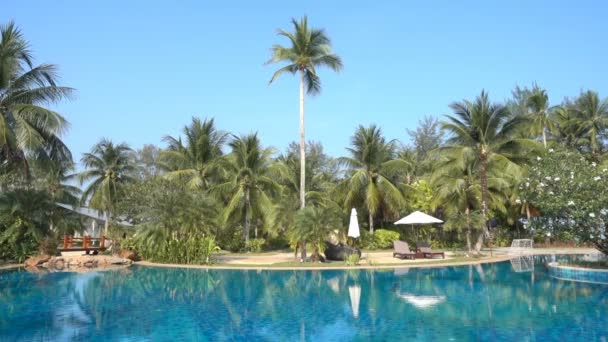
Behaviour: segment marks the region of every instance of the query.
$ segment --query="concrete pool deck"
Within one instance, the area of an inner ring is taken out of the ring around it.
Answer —
[[[507,247],[487,249],[482,250],[484,256],[477,258],[473,257],[467,258],[460,252],[456,255],[452,252],[446,251],[445,259],[429,259],[403,260],[392,257],[392,250],[372,251],[363,251],[359,266],[347,266],[341,262],[323,263],[308,263],[300,265],[292,252],[277,252],[242,254],[233,253],[221,254],[216,257],[216,264],[210,265],[163,264],[144,261],[137,262],[133,264],[145,266],[168,267],[212,269],[251,269],[258,270],[262,269],[283,270],[303,269],[318,270],[345,269],[373,269],[409,267],[415,268],[428,267],[458,266],[472,264],[476,264],[505,261],[516,257],[520,254],[515,253]],[[525,255],[577,254],[588,254],[599,253],[595,248],[536,248],[525,252]],[[6,270],[24,267],[24,264],[9,264],[0,266],[0,270]]]
[[[362,252],[362,258],[359,266],[347,266],[340,262],[326,263],[328,264],[314,263],[298,264],[293,252],[278,252],[243,254],[229,253],[216,256],[217,263],[213,265],[162,264],[145,261],[136,262],[137,265],[164,267],[215,269],[292,270],[321,270],[344,269],[380,269],[410,267],[414,268],[456,266],[505,261],[517,257],[510,248],[483,249],[484,256],[479,258],[469,258],[446,251],[446,259],[425,259],[403,260],[392,257],[392,250]],[[571,254],[581,254],[600,253],[592,248],[537,248],[524,255]]]

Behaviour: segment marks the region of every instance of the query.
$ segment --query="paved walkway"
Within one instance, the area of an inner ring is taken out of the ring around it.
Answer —
[[[363,252],[359,268],[383,268],[406,267],[427,267],[439,264],[443,266],[474,264],[507,260],[517,256],[509,247],[482,250],[485,256],[481,258],[464,258],[462,254],[456,255],[447,251],[445,260],[431,259],[402,260],[392,257],[392,250]],[[218,263],[212,266],[190,265],[157,264],[145,261],[137,262],[136,264],[151,266],[197,268],[254,269],[295,269],[291,265],[282,266],[273,264],[289,263],[297,260],[292,252],[272,252],[259,254],[222,254],[217,257]],[[599,252],[592,248],[537,248],[525,253],[534,255],[549,254],[594,254]],[[299,269],[341,269],[346,267],[340,263],[335,266],[328,264],[317,266],[311,263],[295,268]],[[21,267],[24,265],[1,265],[0,270]]]
[[[298,260],[294,257],[294,253],[277,252],[275,253],[253,254],[228,254],[220,255],[217,259],[219,263],[230,265],[257,265],[266,266],[278,263],[283,263],[292,262]],[[405,260],[397,259],[392,256],[392,250],[363,252],[361,264],[371,264],[369,265],[380,264],[402,265],[438,262],[436,259],[427,259]],[[598,251],[592,248],[538,248],[525,253],[538,255],[543,254],[583,254],[598,253]],[[482,252],[487,256],[493,255],[500,258],[509,257],[520,253],[514,252],[508,247],[501,247],[503,248],[486,249]],[[446,260],[454,259],[456,256],[451,252],[446,252]],[[471,261],[482,260],[487,258],[471,259]]]

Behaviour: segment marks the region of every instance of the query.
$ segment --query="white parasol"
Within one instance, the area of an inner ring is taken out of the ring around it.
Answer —
[[[351,237],[356,238],[360,237],[360,233],[358,221],[357,216],[357,212],[355,208],[352,208],[351,213],[348,231],[348,236]]]

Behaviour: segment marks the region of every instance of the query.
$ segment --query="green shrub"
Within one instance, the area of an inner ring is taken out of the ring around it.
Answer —
[[[226,232],[220,236],[218,244],[222,249],[227,250],[233,252],[239,252],[244,251],[246,247],[244,239],[242,233],[238,228],[234,230]]]
[[[203,237],[190,237],[183,239],[171,239],[167,241],[159,241],[151,244],[147,239],[135,239],[134,243],[128,242],[143,259],[155,262],[185,264],[209,264],[213,261],[211,258],[214,253],[219,252],[220,248],[217,246],[213,237],[201,236]]]
[[[262,251],[266,241],[267,240],[259,238],[257,239],[250,239],[246,245],[245,248],[247,251],[257,253]]]
[[[370,233],[366,230],[361,230],[360,232],[361,236],[359,238],[358,243],[357,243],[360,248],[365,249],[371,249],[369,250],[377,249],[375,242],[374,235]]]
[[[360,256],[359,255],[355,253],[356,254],[351,254],[346,257],[345,262],[347,266],[354,266],[359,265],[360,260]]]
[[[278,236],[267,238],[266,248],[272,250],[286,249],[290,247],[289,241],[285,234],[279,234]]]
[[[400,239],[400,234],[394,231],[383,229],[379,229],[374,232],[374,239],[376,248],[381,249],[385,249],[393,247],[393,241]]]

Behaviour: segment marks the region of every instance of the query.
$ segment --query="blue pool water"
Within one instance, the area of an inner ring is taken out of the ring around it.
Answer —
[[[344,341],[430,341],[493,340],[518,341],[605,341],[608,337],[608,285],[570,282],[551,278],[543,265],[547,257],[535,257],[531,264],[528,260],[481,265],[420,269],[329,271],[258,271],[173,269],[135,266],[124,270],[83,274],[67,273],[34,274],[23,271],[0,272],[0,341],[7,341]]]

